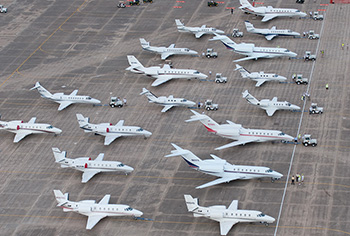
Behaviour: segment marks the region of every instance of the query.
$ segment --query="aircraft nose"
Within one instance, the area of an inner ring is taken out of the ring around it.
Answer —
[[[275,218],[274,218],[270,216],[265,216],[265,220],[267,223],[271,223],[275,222]]]
[[[221,30],[216,30],[216,33],[223,34],[225,34],[225,32]]]
[[[279,78],[282,82],[283,81],[287,80],[287,78],[283,76],[279,76]]]
[[[144,131],[144,132],[145,137],[149,137],[153,134],[152,133],[148,131]]]
[[[280,173],[275,171],[274,176],[275,174],[274,178],[276,179],[280,179],[284,176]]]
[[[306,17],[308,15],[304,12],[301,12],[301,17]]]
[[[57,134],[61,134],[62,132],[62,130],[57,128],[54,128],[54,133]]]
[[[190,50],[189,53],[194,55],[198,54],[198,52],[193,50]]]
[[[291,106],[293,110],[301,110],[301,108],[299,106],[293,105]]]
[[[191,106],[195,106],[197,104],[194,102],[188,102],[188,106],[191,107]]]
[[[100,100],[96,99],[92,99],[93,103],[96,104],[100,104],[102,102]]]
[[[200,73],[200,77],[206,79],[208,76],[202,73]]]
[[[125,165],[124,168],[127,173],[129,173],[133,171],[135,169],[129,166]]]
[[[297,55],[297,53],[291,52],[289,53],[289,57],[296,57]]]
[[[138,210],[134,210],[134,216],[137,217],[141,217],[143,214],[144,213]]]
[[[293,137],[289,135],[285,135],[284,139],[288,141],[294,141],[294,137]]]

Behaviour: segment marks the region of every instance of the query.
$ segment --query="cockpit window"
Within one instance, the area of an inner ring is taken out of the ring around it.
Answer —
[[[287,106],[291,106],[291,103],[287,103]]]
[[[186,48],[185,51],[189,52],[189,49]]]
[[[91,97],[88,97],[85,99],[90,100],[91,100]]]
[[[52,129],[54,127],[50,125],[50,126],[45,127],[48,129]]]
[[[300,12],[300,10],[295,11],[298,12]]]
[[[182,100],[180,101],[182,102],[186,102],[188,100],[184,99]]]
[[[123,167],[125,165],[121,163],[122,164],[118,164],[117,167]]]
[[[144,129],[140,128],[135,131],[144,131],[142,130]]]
[[[271,169],[269,169],[264,172],[269,173],[273,172],[273,170]]]
[[[278,75],[276,74],[274,75],[272,76],[274,77],[278,77]]]
[[[257,217],[264,217],[266,215],[264,214],[261,214],[257,215]]]
[[[291,51],[287,49],[283,52],[289,52]]]
[[[277,135],[281,136],[284,136],[286,134],[282,132]]]
[[[130,207],[129,207],[124,210],[126,211],[132,211],[134,209]]]
[[[195,71],[194,74],[199,74],[200,72],[199,71]]]

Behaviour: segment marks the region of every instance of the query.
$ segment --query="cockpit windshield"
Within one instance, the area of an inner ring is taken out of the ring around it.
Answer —
[[[269,169],[264,172],[269,173],[273,172],[273,170],[271,169]]]
[[[287,106],[291,106],[291,103],[287,103]]]
[[[281,136],[284,136],[286,134],[282,132],[277,135]]]
[[[272,76],[275,77],[277,78],[279,76],[276,74]]]
[[[90,100],[91,100],[91,97],[90,96],[85,99]]]
[[[200,72],[199,71],[195,71],[194,74],[200,74]]]
[[[186,101],[188,100],[185,99],[181,100],[181,102],[188,102]]]
[[[123,167],[125,165],[121,163],[116,166],[118,167]]]
[[[260,213],[262,214],[257,215],[257,217],[264,217],[266,215],[264,214]]]
[[[287,49],[283,52],[289,52],[291,51]]]
[[[134,209],[130,207],[127,208],[125,208],[125,211],[132,211]]]
[[[49,126],[45,127],[48,129],[53,129],[53,126],[51,125]]]
[[[187,52],[189,52],[189,49],[185,48],[184,50]]]
[[[135,131],[144,131],[142,130],[144,129],[140,128]]]

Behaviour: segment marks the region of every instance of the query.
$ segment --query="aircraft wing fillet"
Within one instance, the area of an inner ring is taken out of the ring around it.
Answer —
[[[274,34],[272,35],[267,35],[264,37],[268,40],[272,40],[274,37],[278,36]]]
[[[260,79],[259,80],[256,84],[255,87],[260,87],[264,82],[265,84],[266,80]]]
[[[198,38],[199,38],[205,34],[205,32],[197,32],[196,34],[195,32],[195,37]]]

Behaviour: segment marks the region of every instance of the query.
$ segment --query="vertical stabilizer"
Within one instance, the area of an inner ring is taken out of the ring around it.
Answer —
[[[182,148],[173,143],[171,143],[172,145],[176,150],[172,150],[171,153],[171,154],[165,156],[165,157],[182,156],[185,161],[192,167],[195,168],[199,168],[200,163],[202,160],[195,155],[190,151]]]
[[[83,127],[89,123],[89,118],[87,117],[83,117],[83,115],[81,114],[76,114],[77,119],[80,127]]]
[[[126,68],[126,70],[138,69],[142,69],[144,68],[142,64],[137,60],[135,56],[131,55],[127,55],[127,57],[130,67]]]
[[[53,189],[56,200],[59,204],[68,201],[68,193],[65,193],[65,195],[59,190],[54,190]]]
[[[220,125],[208,116],[204,114],[201,114],[193,110],[190,111],[196,115],[191,116],[191,119],[184,121],[186,122],[199,121],[206,127],[209,132],[216,132],[216,131],[220,126]]]
[[[188,209],[188,211],[191,211],[189,212],[196,210],[194,209],[198,208],[198,198],[194,198],[190,195],[184,195],[186,205]]]
[[[250,73],[249,71],[248,71],[243,67],[237,64],[236,65],[236,69],[234,70],[238,70],[241,74],[242,77],[244,78],[248,78],[248,77]]]
[[[184,25],[179,19],[175,19],[175,20],[177,27],[178,30],[184,29],[185,26]]]
[[[242,94],[244,96],[242,97],[246,99],[248,103],[255,105],[259,105],[260,103],[260,101],[258,100],[247,91],[249,90],[245,90]]]
[[[42,86],[41,86],[39,82],[36,82],[35,86],[29,90],[32,90],[37,89],[39,93],[40,93],[42,97],[47,98],[52,96],[52,94]]]
[[[143,49],[148,48],[150,47],[150,43],[145,40],[144,38],[140,38],[140,42]]]
[[[141,91],[140,95],[145,95],[148,99],[150,101],[155,101],[157,98],[157,96],[156,96],[151,92],[145,88],[143,88],[142,93]]]

